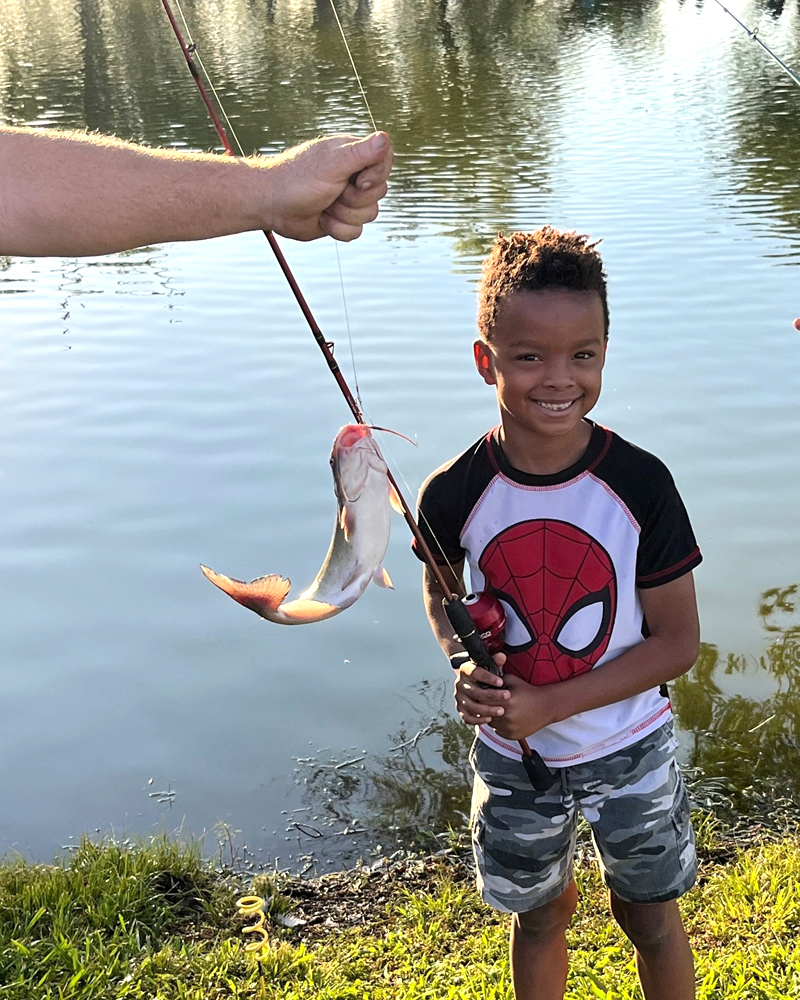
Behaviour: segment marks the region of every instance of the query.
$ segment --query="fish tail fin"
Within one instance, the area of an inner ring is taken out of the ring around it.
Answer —
[[[292,581],[277,574],[272,574],[258,578],[248,583],[220,574],[201,564],[201,570],[207,579],[237,602],[265,618],[272,619],[290,591]]]

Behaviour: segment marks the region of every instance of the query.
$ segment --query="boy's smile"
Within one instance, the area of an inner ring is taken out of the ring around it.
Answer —
[[[593,291],[575,291],[563,288],[549,288],[538,292],[520,291],[501,300],[489,342],[477,341],[474,347],[476,365],[484,381],[495,386],[500,407],[504,450],[517,469],[542,474],[558,472],[577,461],[588,443],[592,430],[582,419],[594,407],[599,396],[606,346],[604,314],[600,295]]]

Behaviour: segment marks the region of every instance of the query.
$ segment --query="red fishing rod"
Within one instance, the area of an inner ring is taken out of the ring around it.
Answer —
[[[474,662],[497,676],[501,675],[474,622],[469,608],[458,594],[448,585],[441,568],[435,559],[392,473],[387,468],[387,477],[401,505],[404,518],[410,529],[427,566],[444,596],[443,605],[449,621],[460,641]],[[366,424],[363,414],[346,381],[333,354],[333,344],[325,338],[291,270],[273,233],[262,230],[316,341],[356,421],[361,424]],[[193,42],[187,43],[176,20],[169,0],[161,0],[163,6],[192,76],[227,155],[235,155],[224,127],[203,83],[195,58],[196,47]],[[523,763],[533,786],[538,790],[551,788],[553,776],[538,753],[532,750],[525,740],[519,740]]]

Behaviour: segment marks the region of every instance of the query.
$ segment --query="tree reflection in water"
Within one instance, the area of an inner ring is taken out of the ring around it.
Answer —
[[[757,661],[740,653],[721,655],[715,645],[703,642],[697,663],[691,672],[671,685],[672,703],[688,748],[687,764],[710,784],[714,782],[725,789],[733,809],[751,813],[780,795],[797,802],[800,790],[800,758],[798,754],[798,721],[800,717],[800,616],[797,612],[797,584],[765,591],[759,601],[758,614],[767,636],[768,645]],[[724,693],[718,682],[722,676],[753,675],[754,671],[767,672],[773,683],[773,693],[766,698]]]
[[[798,584],[768,590],[761,595],[757,611],[769,643],[757,661],[743,654],[721,654],[716,644],[702,643],[696,667],[671,685],[671,698],[681,734],[684,765],[694,799],[730,819],[743,816],[769,822],[771,814],[784,812],[800,799],[800,756],[798,752],[798,721],[800,717],[800,613],[797,609]],[[414,691],[415,716],[394,734],[387,755],[355,759],[344,752],[325,764],[313,757],[299,761],[298,778],[305,786],[309,810],[296,814],[299,848],[313,850],[314,859],[334,854],[340,861],[361,856],[368,847],[384,853],[410,847],[431,849],[444,844],[448,830],[463,831],[469,807],[471,777],[468,756],[473,734],[452,712],[449,683],[422,682]],[[773,681],[773,693],[766,697],[724,693],[721,678],[766,671]],[[314,816],[310,829],[302,818],[313,811]],[[301,838],[304,829],[314,840]]]
[[[404,848],[435,849],[444,845],[449,830],[463,830],[468,816],[472,774],[467,760],[474,733],[452,713],[450,684],[424,681],[414,689],[414,716],[392,736],[386,755],[357,759],[343,752],[326,764],[314,758],[300,759],[297,774],[306,789],[306,798],[314,813],[314,829],[324,834],[313,842],[307,840],[299,846],[312,849],[315,859],[334,853],[339,861],[361,856],[367,848],[382,854]],[[306,824],[298,813],[298,824]]]

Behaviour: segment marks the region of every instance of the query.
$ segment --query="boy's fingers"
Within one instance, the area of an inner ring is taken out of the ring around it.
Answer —
[[[470,681],[477,684],[486,684],[494,688],[498,688],[503,686],[503,680],[495,674],[475,664],[471,661],[467,661],[467,664],[461,668],[461,672],[469,677]]]
[[[504,714],[504,709],[500,706],[489,706],[473,702],[469,697],[464,696],[456,699],[456,703],[457,709],[463,720],[468,724],[475,725],[485,723]]]
[[[466,682],[457,689],[460,697],[468,697],[477,704],[486,705],[499,705],[507,701],[510,696],[510,692],[503,688],[499,689],[495,688],[482,688],[471,682]]]

